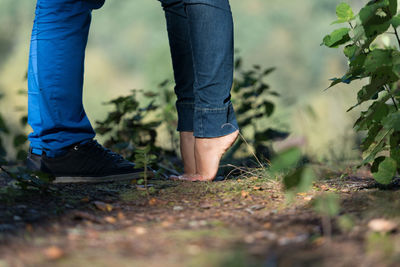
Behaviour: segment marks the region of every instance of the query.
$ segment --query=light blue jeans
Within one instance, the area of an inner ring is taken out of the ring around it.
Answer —
[[[95,133],[86,115],[82,102],[83,79],[85,50],[91,21],[92,10],[103,6],[105,0],[37,0],[36,14],[32,33],[28,74],[28,122],[34,131],[28,136],[33,153],[40,154],[44,152],[51,157],[63,154],[68,146],[95,138]],[[175,90],[177,97],[178,131],[193,131],[196,137],[217,137],[229,134],[238,128],[233,108],[230,99],[230,91],[233,79],[233,22],[228,0],[160,0],[165,11],[176,85]]]

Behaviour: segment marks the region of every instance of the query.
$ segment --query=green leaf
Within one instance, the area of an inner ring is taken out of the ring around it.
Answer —
[[[289,134],[286,132],[284,132],[272,129],[268,129],[262,132],[256,132],[254,136],[254,140],[258,142],[268,141],[272,140],[283,139],[287,137],[288,137]]]
[[[5,121],[4,121],[2,116],[1,115],[0,113],[0,132],[2,132],[8,134],[9,132],[8,128],[5,123]]]
[[[400,131],[400,111],[398,111],[393,113],[392,113],[388,115],[385,119],[383,119],[382,123],[384,127],[384,128],[389,129],[393,129],[396,131]]]
[[[315,175],[312,169],[308,167],[305,167],[297,169],[283,178],[283,183],[285,187],[285,190],[294,190],[297,192],[306,192],[310,190],[315,179]]]
[[[271,169],[270,167],[271,172],[275,173],[276,172],[280,172],[295,167],[299,162],[302,156],[301,150],[297,147],[293,147],[286,150],[281,153],[276,157],[272,160],[271,165]]]
[[[394,132],[390,137],[390,157],[397,161],[398,170],[400,167],[400,132]]]
[[[13,144],[15,148],[17,148],[21,146],[26,143],[27,139],[27,137],[25,135],[21,134],[14,136]]]
[[[397,169],[397,164],[395,160],[391,158],[386,157],[383,161],[380,162],[377,172],[374,172],[373,175],[374,179],[379,183],[384,184],[390,184],[392,181],[396,173]]]
[[[321,195],[314,200],[314,208],[316,212],[324,216],[326,216],[333,217],[338,215],[340,211],[340,200],[339,198],[336,194],[332,193],[326,193]]]
[[[356,53],[359,49],[358,46],[357,46],[353,44],[349,45],[347,45],[344,49],[344,51],[343,51],[346,57],[350,59],[354,57]]]
[[[400,52],[396,50],[390,49],[375,49],[369,53],[368,54],[366,58],[364,63],[364,67],[366,71],[369,75],[378,71],[379,70],[383,69],[384,73],[382,74],[387,74],[387,78],[393,78],[391,72],[391,68],[399,63],[400,63]],[[398,79],[398,77],[394,77],[394,80]]]
[[[394,28],[398,28],[400,25],[400,14],[399,14],[395,16],[394,16],[391,21],[391,23]]]
[[[268,101],[264,101],[264,104],[263,102],[265,109],[265,114],[269,117],[273,114],[275,107],[275,106],[272,102]]]
[[[354,14],[350,6],[346,3],[343,2],[339,4],[336,9],[336,13],[338,18],[338,20],[332,23],[332,24],[348,22],[354,19]]]
[[[375,158],[377,154],[383,150],[386,145],[386,138],[392,134],[394,130],[381,130],[377,136],[376,135],[375,141],[368,149],[368,150],[363,153],[363,161],[360,165],[365,165],[365,164],[370,162]]]
[[[331,34],[324,37],[323,42],[321,45],[325,45],[325,46],[333,48],[337,47],[342,44],[344,44],[351,40],[349,33],[350,29],[348,28],[341,28],[332,32]]]
[[[366,151],[375,141],[379,133],[385,132],[385,129],[382,129],[382,126],[378,124],[374,124],[369,130],[367,136],[362,143],[361,146],[362,151]]]
[[[381,157],[376,158],[373,163],[371,167],[371,172],[374,173],[378,172],[379,167],[380,163],[386,159],[387,158],[383,156],[379,156]]]

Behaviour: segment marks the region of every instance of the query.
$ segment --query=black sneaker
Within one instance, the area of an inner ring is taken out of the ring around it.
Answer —
[[[29,152],[27,159],[27,168],[33,171],[39,171],[50,174],[55,177],[54,183],[89,183],[106,182],[126,180],[142,178],[144,170],[140,168],[135,168],[134,164],[126,160],[121,156],[102,146],[93,140],[86,143],[73,146],[69,150],[65,155],[58,157],[50,158],[45,155],[40,156]],[[148,177],[153,177],[154,172],[147,171]]]

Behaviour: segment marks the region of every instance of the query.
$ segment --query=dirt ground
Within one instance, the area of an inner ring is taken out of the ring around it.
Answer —
[[[90,185],[71,185],[57,186],[52,194],[40,194],[34,190],[22,193],[18,190],[2,190],[0,208],[0,266],[208,266],[400,266],[400,235],[396,227],[400,220],[400,191],[396,185],[388,188],[378,188],[372,179],[360,174],[323,173],[311,192],[306,194],[299,194],[292,203],[287,201],[279,183],[270,179],[249,175],[236,179],[210,183],[189,183],[164,180],[150,180],[149,196],[144,187],[131,182]],[[331,220],[332,238],[326,235],[320,215],[314,212],[311,204],[317,195],[328,191],[339,193],[341,201],[341,213]],[[378,218],[385,218],[390,228],[382,230],[371,230],[370,221]],[[343,226],[341,218],[347,218],[347,226]],[[3,189],[7,180],[2,179]]]

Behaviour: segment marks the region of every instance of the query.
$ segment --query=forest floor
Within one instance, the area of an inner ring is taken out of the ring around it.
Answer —
[[[318,172],[321,178],[308,194],[299,194],[292,203],[287,201],[279,183],[266,178],[248,175],[242,178],[210,183],[191,183],[162,180],[151,180],[151,196],[147,195],[143,187],[131,182],[90,185],[86,184],[57,186],[57,190],[50,194],[43,194],[33,191],[2,190],[3,200],[0,204],[0,266],[208,266],[397,266],[400,262],[400,234],[397,230],[397,225],[400,221],[400,190],[395,186],[386,189],[378,188],[367,172],[356,173],[348,172],[344,174],[327,170]],[[341,198],[341,213],[331,220],[332,237],[325,235],[321,217],[314,210],[311,204],[317,195],[328,191],[336,192]],[[351,219],[346,228],[340,223],[343,216]],[[377,221],[371,227],[371,220],[384,217],[386,221]],[[3,187],[8,179],[2,179]]]

